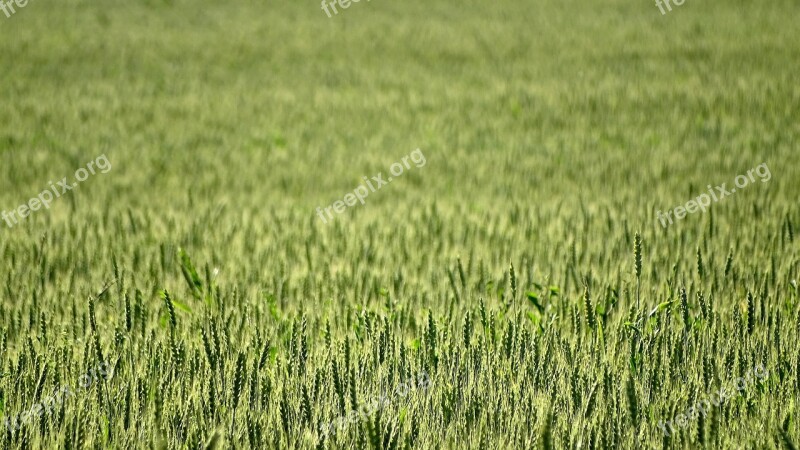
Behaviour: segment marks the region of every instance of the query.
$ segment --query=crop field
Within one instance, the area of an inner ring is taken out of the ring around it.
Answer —
[[[800,3],[788,0],[663,3],[623,1],[330,1],[86,0],[2,2],[0,24],[0,449],[797,449],[800,444],[800,272]]]

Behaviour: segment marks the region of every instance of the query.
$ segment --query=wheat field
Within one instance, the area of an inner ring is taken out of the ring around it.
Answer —
[[[796,449],[800,443],[797,403],[800,386],[800,247],[800,167],[797,163],[800,122],[798,2],[788,0],[705,2],[690,0],[664,14],[651,2],[551,0],[477,2],[361,1],[328,16],[317,2],[158,0],[88,2],[31,0],[8,17],[0,11],[0,269],[0,450],[11,449]],[[391,176],[397,164],[403,170],[380,187],[367,185],[378,175]]]

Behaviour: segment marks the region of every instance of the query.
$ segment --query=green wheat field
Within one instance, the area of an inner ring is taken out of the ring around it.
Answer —
[[[328,17],[318,1],[106,0],[30,0],[8,17],[0,10],[0,309],[0,449],[800,449],[800,163],[800,2],[788,0],[706,2],[690,0],[663,15],[652,0],[361,1]],[[770,173],[705,208],[662,226],[658,217],[760,166]],[[322,211],[418,149],[425,159],[357,203],[322,219]],[[56,191],[47,207],[35,200]]]

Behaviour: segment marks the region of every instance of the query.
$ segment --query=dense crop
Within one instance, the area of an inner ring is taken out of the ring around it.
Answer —
[[[0,15],[0,62],[9,74],[0,81],[0,209],[10,211],[103,153],[112,166],[12,227],[0,221],[0,412],[4,420],[0,448],[379,448],[796,448],[800,443],[796,403],[800,392],[799,173],[797,158],[800,107],[795,2],[690,3],[664,17],[652,4],[555,2],[365,2],[329,19],[315,2],[208,1],[68,2],[70,7],[33,1],[7,21]],[[406,173],[326,225],[314,209],[342,198],[367,176],[383,171],[418,147],[428,163]],[[772,176],[665,228],[654,216],[765,162]]]

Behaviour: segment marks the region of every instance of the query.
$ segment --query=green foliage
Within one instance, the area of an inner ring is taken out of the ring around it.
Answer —
[[[75,392],[63,404],[0,438],[0,449],[70,448],[479,449],[796,448],[800,434],[793,412],[800,386],[799,240],[793,239],[800,214],[797,116],[800,102],[796,1],[694,3],[662,16],[654,4],[615,0],[603,2],[363,2],[331,19],[309,2],[121,1],[74,0],[65,6],[31,2],[9,19],[1,18],[0,211],[10,211],[105,151],[114,168],[95,176],[12,228],[0,223],[0,412],[14,419],[63,386]],[[666,438],[657,426],[761,363],[771,373],[767,381]],[[663,228],[654,214],[680,204],[764,162],[773,170],[769,183],[754,182],[722,201]],[[428,160],[324,224],[314,210],[339,200],[366,176],[378,174],[419,146]],[[106,362],[112,376],[82,389],[80,376]],[[401,395],[403,384],[424,373],[432,384]],[[384,395],[391,400],[375,412],[359,414]]]

